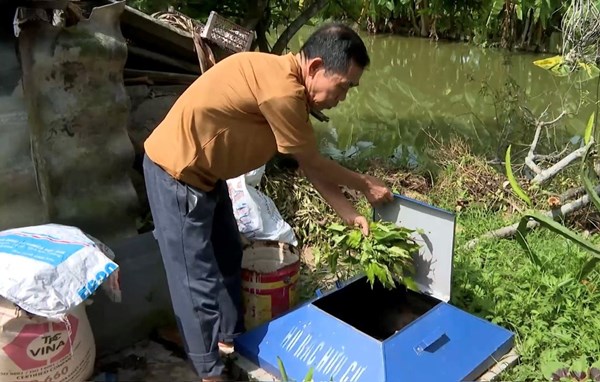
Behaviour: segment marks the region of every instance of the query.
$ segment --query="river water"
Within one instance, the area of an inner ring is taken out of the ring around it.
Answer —
[[[324,152],[336,157],[383,156],[411,165],[422,164],[428,160],[424,148],[447,142],[453,137],[462,137],[475,152],[487,155],[490,159],[501,158],[508,144],[514,144],[513,153],[532,139],[534,128],[523,122],[521,109],[526,106],[535,116],[548,108],[547,119],[552,119],[565,110],[571,113],[550,130],[542,141],[548,151],[570,142],[577,143],[578,136],[583,135],[588,118],[595,108],[597,80],[578,82],[566,77],[557,77],[545,70],[534,65],[532,61],[551,56],[516,53],[507,53],[501,50],[479,48],[465,43],[433,42],[428,39],[382,35],[374,36],[363,35],[371,57],[371,65],[364,74],[359,87],[351,90],[346,100],[334,109],[326,111],[331,120],[327,123],[313,122]],[[310,33],[310,28],[304,28],[289,46],[295,52]]]

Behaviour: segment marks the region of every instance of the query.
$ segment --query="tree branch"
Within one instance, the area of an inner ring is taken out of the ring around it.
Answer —
[[[535,154],[535,149],[538,143],[542,128],[542,124],[538,122],[536,129],[533,140],[531,144],[527,155],[525,159],[525,164],[536,174],[540,174],[543,170],[534,162]]]
[[[308,7],[288,26],[280,36],[272,48],[271,53],[276,54],[281,54],[288,44],[291,39],[300,29],[309,20],[313,17],[323,8],[328,4],[328,0],[316,0]]]
[[[576,150],[572,152],[566,156],[558,162],[549,168],[544,170],[533,178],[531,182],[533,184],[542,184],[546,182],[552,178],[556,175],[562,170],[569,165],[574,161],[582,157],[590,146],[594,144],[594,142],[592,139],[587,145]]]
[[[255,50],[257,46],[260,52],[270,53],[270,47],[266,35],[267,31],[265,27],[265,21],[263,18],[257,25],[255,29],[256,34],[256,38],[253,42],[253,46],[252,46],[251,50]]]
[[[557,161],[561,159],[568,150],[568,146],[565,146],[561,152],[550,154],[535,154],[534,156],[534,160],[543,161],[552,163]]]
[[[579,187],[575,188],[572,188],[566,191],[561,195],[559,197],[561,204],[563,204],[567,201],[573,198],[577,197],[577,198],[585,194],[585,188],[583,187]]]
[[[540,136],[542,128],[548,126],[552,125],[559,121],[567,113],[563,110],[558,117],[553,120],[549,121],[544,121],[536,120],[536,128],[533,140],[528,152],[528,154],[525,159],[525,164],[537,175],[541,174],[543,171],[535,162],[535,150],[539,141]],[[545,115],[546,111],[542,112],[542,116]]]
[[[255,29],[259,23],[263,20],[266,9],[268,5],[268,0],[255,0],[250,4],[248,4],[248,10],[245,15],[241,25],[249,29]]]
[[[555,118],[555,119],[550,121],[540,122],[541,126],[545,127],[546,126],[552,125],[556,123],[567,114],[566,111],[562,111],[560,115]]]
[[[486,233],[477,238],[471,240],[464,245],[465,249],[470,250],[474,249],[479,242],[486,240],[507,238],[513,236],[517,231],[519,223],[516,223],[509,226],[503,227]],[[590,198],[587,194],[570,203],[563,205],[558,209],[543,212],[544,215],[555,219],[564,217],[585,207],[590,203]],[[527,223],[527,229],[533,229],[540,224],[533,220]],[[564,200],[567,193],[571,192],[571,189],[564,194],[559,199]],[[595,186],[595,192],[600,192],[600,185]]]

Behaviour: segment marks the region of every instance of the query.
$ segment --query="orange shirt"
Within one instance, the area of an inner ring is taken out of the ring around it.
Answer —
[[[263,165],[278,151],[285,154],[292,154],[307,150],[317,151],[317,144],[309,117],[309,107],[300,67],[292,53],[282,56],[256,52],[242,52],[227,57],[202,75],[180,96],[163,120],[144,143],[145,151],[149,158],[176,179],[205,191],[210,191],[219,179],[224,180],[238,176]]]

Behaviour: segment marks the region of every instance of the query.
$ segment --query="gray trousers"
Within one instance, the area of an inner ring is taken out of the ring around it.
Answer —
[[[218,353],[218,341],[231,342],[235,336],[243,331],[243,315],[241,307],[241,270],[242,246],[226,183],[220,180],[213,191],[204,192],[176,180],[144,155],[143,167],[148,198],[155,227],[154,235],[158,242],[165,269],[174,311],[179,329],[184,341],[188,357],[200,377],[216,376],[223,372],[223,364]]]

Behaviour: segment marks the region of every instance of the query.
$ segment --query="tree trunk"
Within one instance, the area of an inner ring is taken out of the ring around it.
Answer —
[[[542,25],[540,20],[539,19],[537,24],[536,31],[536,35],[535,40],[536,50],[541,49],[543,44],[542,41],[543,31]]]
[[[505,49],[509,49],[513,47],[514,41],[514,5],[511,0],[505,0],[505,12],[502,24],[502,28],[501,47]]]
[[[357,22],[360,26],[362,23],[364,18],[366,20],[368,12],[369,3],[370,2],[366,1],[362,4],[361,11],[358,19]]]
[[[523,27],[523,31],[521,35],[521,41],[520,43],[521,47],[525,47],[528,34],[532,26],[531,23],[532,25],[533,10],[530,10],[527,15],[527,16],[524,21]]]
[[[265,11],[268,5],[269,1],[267,0],[253,0],[248,6],[248,10],[246,13],[241,25],[249,29],[255,29],[264,18]]]
[[[424,11],[421,15],[420,20],[420,36],[423,37],[428,37],[429,35],[429,17]],[[420,6],[419,8],[423,11],[427,10],[428,6],[427,0],[422,0],[419,2]]]
[[[271,53],[276,54],[281,54],[288,44],[291,39],[309,19],[313,17],[328,4],[328,0],[316,0],[307,8],[287,27],[278,39],[272,48]]]
[[[529,50],[531,46],[531,43],[532,37],[536,29],[537,23],[535,23],[532,19],[531,23],[531,27],[530,25],[529,32],[527,38],[526,44],[526,48]]]
[[[266,35],[267,31],[264,25],[265,21],[263,18],[258,24],[255,29],[256,33],[256,38],[255,42],[256,44],[257,45],[253,46],[253,50],[256,46],[258,46],[260,52],[266,52],[266,53],[270,52],[270,49]]]
[[[410,18],[413,28],[415,34],[419,33],[419,29],[420,29],[416,19],[415,13],[417,4],[412,4],[409,6],[409,10]]]

